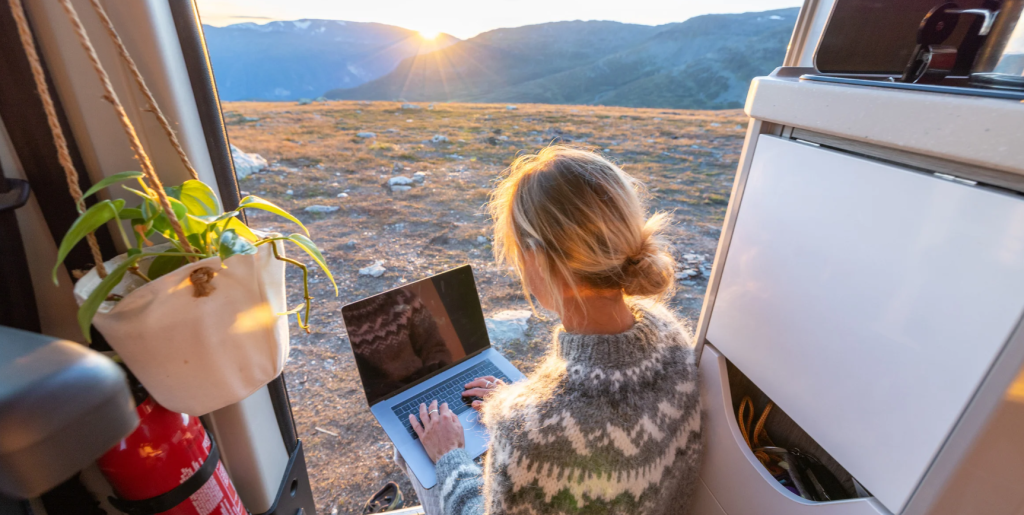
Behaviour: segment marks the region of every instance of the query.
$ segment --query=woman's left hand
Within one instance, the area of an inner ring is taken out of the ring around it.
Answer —
[[[410,422],[420,441],[432,462],[436,463],[442,456],[455,449],[465,447],[464,432],[457,415],[451,412],[446,402],[438,406],[436,400],[431,402],[429,409],[425,404],[421,404],[419,410],[419,422],[414,414],[409,415]]]

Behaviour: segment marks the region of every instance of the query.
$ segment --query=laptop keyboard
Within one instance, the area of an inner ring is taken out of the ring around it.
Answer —
[[[425,390],[418,395],[392,407],[392,410],[412,437],[418,439],[409,420],[409,414],[415,414],[419,419],[419,404],[428,404],[434,400],[438,400],[438,406],[443,403],[448,403],[449,409],[458,415],[472,408],[471,406],[472,398],[463,398],[461,394],[465,391],[465,385],[476,378],[484,376],[493,376],[507,383],[511,382],[490,360],[484,360],[474,365],[454,376],[432,387]]]

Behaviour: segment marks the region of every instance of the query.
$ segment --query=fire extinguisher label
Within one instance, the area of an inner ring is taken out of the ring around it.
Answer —
[[[244,508],[226,473],[223,464],[219,463],[213,476],[199,489],[189,499],[195,510],[196,515],[246,515]],[[182,483],[192,476],[198,469],[200,465],[194,463],[191,468],[182,469]]]

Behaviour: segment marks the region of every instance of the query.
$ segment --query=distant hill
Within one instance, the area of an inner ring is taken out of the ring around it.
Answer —
[[[425,41],[414,31],[385,24],[306,19],[294,21],[281,21],[264,24],[244,23],[220,27],[204,25],[204,32],[221,100],[291,100],[320,97],[328,90],[341,87],[354,87],[389,73],[404,59],[423,53],[429,53],[460,41],[445,33],[430,41]]]
[[[434,52],[404,59],[392,72],[358,86],[331,90],[324,95],[331,99],[551,103],[618,105],[622,106],[709,109],[741,107],[751,78],[768,73],[782,63],[799,9],[793,8],[755,13],[703,15],[681,23],[656,26],[635,25],[612,22],[560,22],[491,31]]]

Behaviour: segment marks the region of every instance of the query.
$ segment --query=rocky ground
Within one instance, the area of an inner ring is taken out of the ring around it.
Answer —
[[[358,513],[365,499],[390,479],[402,485],[408,505],[419,504],[405,476],[393,465],[390,442],[368,411],[340,315],[343,304],[467,263],[472,264],[490,329],[503,335],[499,347],[514,364],[528,373],[544,352],[556,321],[507,311],[529,309],[513,277],[493,263],[485,202],[495,180],[517,153],[535,151],[550,143],[564,143],[599,151],[647,184],[651,210],[671,212],[673,223],[667,235],[679,264],[678,287],[669,302],[694,325],[698,316],[743,139],[747,119],[741,111],[690,111],[582,106],[453,104],[417,105],[388,102],[264,103],[236,102],[224,104],[231,142],[244,152],[261,155],[266,164],[253,157],[246,172],[265,167],[240,180],[242,191],[268,198],[296,214],[305,223],[325,255],[341,292],[336,298],[325,275],[315,271],[310,282],[315,301],[310,335],[292,325],[292,349],[286,369],[287,385],[320,514]],[[252,211],[248,221],[253,227],[284,232],[296,231],[273,215]],[[290,305],[301,302],[301,271],[289,270]],[[512,339],[525,324],[524,337]]]

